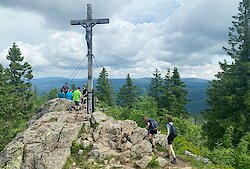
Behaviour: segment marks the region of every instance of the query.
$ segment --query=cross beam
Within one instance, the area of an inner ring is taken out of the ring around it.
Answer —
[[[91,114],[94,110],[94,106],[93,87],[93,79],[92,77],[93,71],[92,67],[93,65],[92,42],[92,27],[93,27],[97,24],[105,24],[109,23],[109,19],[108,18],[102,19],[92,19],[92,8],[91,4],[87,4],[87,19],[81,20],[71,20],[70,23],[72,25],[79,25],[83,26],[86,30],[86,33],[85,38],[87,43],[87,47],[88,53],[87,52],[88,62],[88,90],[87,109],[87,113]]]
[[[71,25],[75,25],[90,24],[105,24],[109,23],[109,19],[105,18],[107,19],[99,19],[85,20],[71,20],[70,23]]]

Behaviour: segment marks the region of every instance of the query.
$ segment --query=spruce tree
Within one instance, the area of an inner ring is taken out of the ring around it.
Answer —
[[[25,127],[26,123],[31,116],[34,115],[34,105],[35,101],[33,95],[34,94],[31,88],[31,83],[29,82],[32,78],[32,68],[30,64],[26,62],[23,62],[24,58],[22,55],[20,50],[14,42],[12,46],[8,52],[7,58],[10,62],[9,67],[4,69],[2,65],[0,65],[0,124],[1,122],[0,131],[0,151],[4,145],[8,143],[13,137]]]
[[[133,102],[134,102],[138,99],[139,95],[138,89],[137,86],[134,85],[132,79],[131,79],[129,74],[128,73],[125,81],[127,82],[119,89],[119,93],[117,95],[117,104],[122,107],[126,107],[130,109],[131,108],[133,107]]]
[[[163,80],[162,80],[160,71],[157,68],[153,73],[153,78],[151,78],[151,81],[149,85],[149,96],[153,97],[156,103],[159,104],[160,104],[160,99],[162,92],[162,86]]]
[[[175,100],[171,90],[172,89],[171,74],[170,70],[168,67],[167,72],[165,76],[162,88],[162,93],[160,106],[162,107],[160,108],[165,108],[169,113],[172,109],[172,103],[176,101]]]
[[[31,65],[27,62],[25,62],[23,63],[24,58],[22,55],[20,48],[14,43],[13,42],[12,48],[10,48],[8,52],[7,59],[11,62],[8,69],[6,69],[7,72],[8,70],[11,76],[11,80],[10,83],[17,85],[21,84],[19,83],[24,83],[28,85],[29,87],[30,83],[28,81],[32,79],[33,77],[32,73],[32,69]]]
[[[221,143],[226,147],[230,145],[236,146],[240,141],[240,140],[250,128],[250,27],[249,0],[243,0],[239,5],[238,9],[239,11],[237,16],[233,16],[233,26],[229,28],[229,34],[228,47],[224,47],[225,50],[232,59],[232,63],[230,64],[225,61],[220,64],[221,71],[216,74],[217,80],[212,80],[207,91],[209,97],[208,99],[208,103],[210,107],[205,114],[207,121],[204,126],[204,130],[208,140],[208,144],[210,148],[215,147],[216,143]],[[232,143],[228,143],[228,138],[225,142],[226,137],[231,139]],[[228,136],[228,131],[232,129],[231,136]]]
[[[103,68],[97,80],[96,91],[96,95],[99,101],[103,102],[109,105],[110,106],[114,105],[114,96],[113,87],[111,82],[108,78],[108,73],[106,69],[104,68]]]
[[[182,116],[187,114],[185,107],[185,106],[188,102],[187,97],[188,91],[187,91],[185,83],[181,81],[180,76],[180,75],[177,68],[175,66],[171,76],[171,73],[169,68],[167,72],[168,73],[166,73],[163,86],[163,94],[161,98],[161,104],[162,108],[167,109],[168,113],[174,116]]]

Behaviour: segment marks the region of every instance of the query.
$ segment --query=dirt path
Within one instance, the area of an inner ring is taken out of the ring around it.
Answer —
[[[175,164],[171,164],[171,161],[169,160],[168,159],[170,166],[167,166],[163,168],[166,169],[192,169],[192,165],[188,162],[185,161],[180,158],[177,157],[177,163]],[[157,156],[160,156],[166,159],[167,158],[165,153],[160,152],[156,152]]]
[[[177,158],[177,164],[170,164],[172,165],[167,168],[169,169],[192,169],[191,164],[182,160],[183,159]]]

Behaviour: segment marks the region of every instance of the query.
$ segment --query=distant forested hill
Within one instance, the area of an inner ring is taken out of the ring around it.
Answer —
[[[186,85],[189,93],[188,94],[188,99],[192,101],[186,106],[188,111],[192,114],[197,114],[202,111],[207,107],[206,102],[207,95],[206,94],[206,90],[208,86],[208,80],[193,78],[182,78],[182,80]],[[70,84],[74,83],[77,86],[82,87],[83,84],[87,85],[87,80],[86,78],[80,79],[74,79],[72,82],[68,80],[70,79],[58,77],[46,77],[48,78],[43,78],[33,79],[32,82],[33,86],[37,88],[38,94],[41,95],[44,93],[48,93],[50,90],[55,88],[59,90],[66,81]],[[138,79],[133,79],[134,84],[138,87],[141,93],[145,92],[143,91],[148,91],[151,78],[136,78]],[[111,79],[114,89],[116,93],[118,92],[120,87],[125,83],[125,79]],[[96,84],[96,79],[95,78],[93,82],[94,84],[94,88]]]

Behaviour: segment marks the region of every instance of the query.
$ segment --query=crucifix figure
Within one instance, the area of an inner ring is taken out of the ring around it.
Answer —
[[[85,24],[87,25],[82,25],[86,30],[86,36],[85,37],[87,44],[88,51],[92,52],[92,27],[94,27],[90,24]]]
[[[94,106],[93,89],[93,84],[92,71],[93,73],[92,66],[93,65],[92,58],[93,57],[92,50],[92,28],[97,24],[105,24],[109,23],[109,19],[108,18],[102,19],[92,19],[92,8],[91,4],[87,4],[87,19],[85,20],[71,20],[70,23],[72,25],[79,25],[83,26],[86,30],[86,32],[85,39],[87,43],[87,47],[88,53],[87,51],[88,63],[88,90],[87,109],[87,113],[93,113]]]

